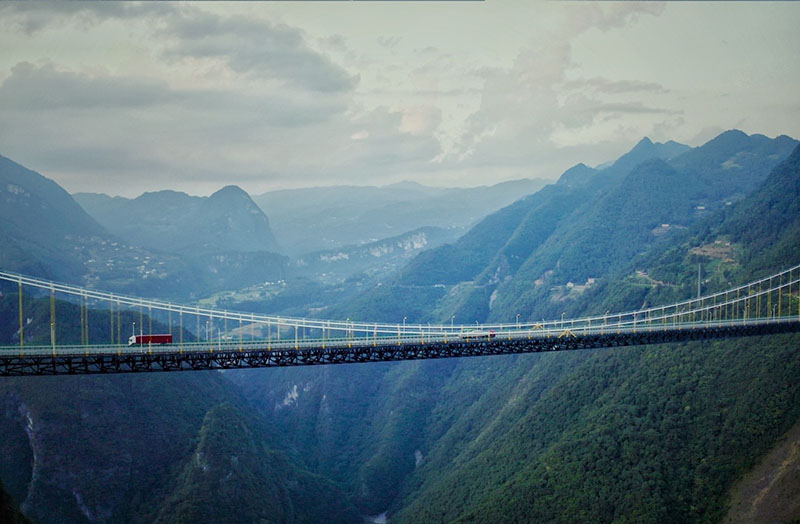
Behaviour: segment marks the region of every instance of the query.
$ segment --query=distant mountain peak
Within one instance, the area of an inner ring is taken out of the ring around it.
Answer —
[[[404,180],[404,181],[399,182],[385,186],[383,186],[387,188],[404,189],[424,189],[428,187],[424,185],[417,182],[413,181]]]
[[[598,171],[582,163],[579,163],[574,166],[566,170],[559,178],[557,183],[561,185],[572,186],[578,186],[583,185],[591,179]]]
[[[128,239],[133,244],[169,252],[186,253],[277,251],[278,246],[270,227],[268,218],[243,189],[229,184],[207,197],[192,196],[182,192],[167,190],[144,193],[134,200],[94,198],[90,195],[81,196],[80,200],[90,213],[119,237]]]
[[[621,175],[626,174],[637,165],[643,162],[654,158],[658,158],[668,160],[689,151],[692,147],[670,140],[665,143],[657,142],[653,142],[649,137],[645,136],[628,152],[617,159],[611,167]]]
[[[751,136],[741,130],[735,129],[724,131],[701,146],[735,148],[745,147],[749,141],[758,140],[768,141],[769,140],[766,136],[755,134]]]
[[[718,139],[736,137],[740,137],[745,138],[749,136],[744,132],[738,129],[731,129],[726,131],[725,131],[717,136],[714,140]]]
[[[234,185],[227,185],[212,194],[209,198],[213,198],[223,196],[230,196],[234,195],[239,196],[247,196],[248,200],[250,198],[248,194],[242,189],[238,186]]]
[[[136,202],[140,204],[144,204],[157,205],[163,203],[168,203],[172,204],[176,202],[183,202],[193,200],[199,198],[190,195],[186,193],[172,190],[161,190],[157,191],[145,192],[132,200],[126,199],[124,200],[131,202]]]

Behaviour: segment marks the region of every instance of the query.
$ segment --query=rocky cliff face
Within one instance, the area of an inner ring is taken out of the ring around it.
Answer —
[[[198,374],[185,376],[47,377],[39,379],[5,379],[0,387],[0,401],[3,407],[0,428],[0,453],[4,457],[0,471],[13,498],[22,502],[23,510],[34,520],[44,522],[146,522],[140,516],[141,508],[159,500],[172,468],[187,452],[186,445],[199,430],[204,415],[213,404],[226,397],[225,387],[215,375]]]
[[[295,464],[283,451],[272,449],[268,443],[279,441],[266,418],[250,410],[228,382],[218,373],[171,374],[166,375],[5,378],[0,387],[0,475],[13,499],[20,501],[23,511],[37,522],[83,523],[220,522],[355,522],[360,519],[349,498],[336,484]]]

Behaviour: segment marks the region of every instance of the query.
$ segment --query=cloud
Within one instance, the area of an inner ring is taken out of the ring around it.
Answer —
[[[350,106],[346,98],[335,94],[320,95],[302,90],[189,89],[172,87],[163,81],[140,77],[72,71],[53,63],[41,65],[18,63],[0,86],[0,138],[5,154],[59,180],[70,191],[124,191],[129,197],[147,189],[170,188],[196,193],[208,193],[217,190],[221,180],[242,185],[252,192],[264,191],[266,185],[280,177],[285,184],[332,183],[345,177],[364,183],[378,183],[398,173],[423,172],[431,159],[440,153],[440,144],[419,126],[434,125],[436,114],[420,110],[420,120],[412,129],[405,113],[382,108],[366,111]]]
[[[350,73],[333,63],[330,58],[310,48],[299,30],[282,24],[239,16],[222,17],[212,13],[193,11],[174,18],[159,31],[160,36],[168,41],[164,56],[171,60],[212,59],[220,60],[236,73],[249,75],[312,91],[329,93],[353,90],[359,77]]]
[[[362,124],[369,132],[369,137],[365,140],[359,141],[357,145],[358,149],[352,151],[357,164],[362,164],[370,169],[380,166],[384,175],[412,170],[425,170],[423,165],[429,162],[441,152],[439,143],[428,133],[421,132],[415,133],[408,129],[404,129],[403,120],[407,113],[391,111],[386,108],[378,108],[353,123]],[[413,131],[422,131],[417,128]]]
[[[337,52],[343,53],[348,51],[345,37],[339,34],[335,34],[330,36],[318,39],[325,46]]]
[[[432,105],[417,105],[403,110],[401,121],[399,128],[400,131],[414,135],[430,135],[434,132],[441,122],[442,118],[442,112],[440,108]]]
[[[0,22],[9,30],[22,32],[29,35],[54,26],[59,27],[69,24],[74,24],[82,28],[87,29],[111,19],[128,19],[143,18],[162,19],[177,12],[173,4],[166,2],[84,2],[62,1],[48,2],[0,2]]]
[[[736,54],[714,43],[705,21],[721,16],[707,7],[679,6],[701,15],[674,46],[659,46],[671,36],[684,13],[657,3],[556,2],[548,3],[495,2],[461,17],[457,28],[444,10],[432,10],[422,27],[412,6],[390,18],[376,8],[359,20],[328,20],[293,6],[260,7],[250,3],[223,6],[210,3],[120,2],[0,2],[0,45],[4,50],[0,68],[0,138],[4,153],[65,183],[68,190],[140,191],[165,187],[207,194],[227,182],[257,193],[278,182],[285,186],[345,183],[383,184],[407,178],[439,184],[475,184],[525,176],[554,177],[574,162],[598,163],[618,156],[645,134],[657,139],[687,139],[703,127],[744,117],[754,131],[792,132],[797,113],[790,87],[798,74],[786,66],[793,28],[784,15],[777,32],[766,14],[760,26],[776,32],[764,60],[749,36]],[[742,12],[722,25],[732,43],[737,20],[753,18],[754,9],[736,5]],[[730,115],[731,102],[757,98],[735,115]],[[680,75],[671,69],[684,62],[692,66]],[[754,83],[753,78],[777,78],[780,82]],[[765,109],[761,99],[786,105]],[[724,60],[711,53],[725,50]]]
[[[7,154],[59,180],[70,191],[122,191],[131,196],[142,191],[165,187],[206,194],[217,189],[221,179],[259,193],[278,180],[285,184],[333,183],[344,178],[375,184],[399,172],[407,173],[423,169],[441,150],[438,142],[423,130],[436,122],[435,114],[420,113],[416,119],[386,108],[367,110],[353,103],[353,91],[359,79],[310,46],[302,30],[267,20],[209,12],[194,7],[171,5],[157,16],[120,6],[5,10],[18,29],[38,30],[55,24],[100,25],[111,20],[146,20],[137,30],[149,33],[151,57],[165,59],[173,74],[165,75],[151,69],[154,74],[117,74],[104,68],[67,66],[49,61],[16,63],[0,86],[0,140]],[[322,47],[346,52],[344,37],[327,38]],[[208,72],[216,74],[227,69],[222,82],[210,82]]]
[[[671,115],[681,114],[681,111],[647,106],[641,102],[629,102],[627,103],[601,103],[591,108],[587,108],[587,112],[594,114],[604,113],[627,114]]]
[[[303,93],[286,91],[262,93],[233,93],[220,89],[174,89],[164,81],[132,76],[94,75],[59,69],[52,63],[39,66],[24,62],[13,67],[10,75],[0,85],[0,111],[6,114],[20,112],[31,114],[43,113],[52,115],[52,111],[62,110],[74,115],[81,114],[89,118],[93,116],[100,118],[109,111],[112,118],[121,111],[136,110],[139,116],[144,117],[147,111],[162,111],[166,105],[173,111],[223,116],[227,113],[232,118],[242,118],[242,124],[255,119],[263,126],[287,127],[310,124],[328,120],[332,115],[346,111],[345,101],[335,97],[316,97]]]
[[[293,155],[303,156],[310,146],[301,138],[305,129],[327,129],[340,127],[348,106],[345,100],[335,96],[314,96],[303,91],[257,92],[173,88],[162,81],[130,76],[94,75],[66,70],[54,64],[38,66],[20,62],[0,86],[0,139],[5,153],[21,161],[30,160],[46,173],[59,174],[69,190],[92,190],[99,176],[136,177],[133,191],[146,188],[149,183],[158,188],[171,179],[177,182],[202,177],[204,172],[216,179],[252,180],[262,172],[266,163],[285,168]]]
[[[386,37],[381,36],[377,38],[378,44],[383,47],[388,48],[393,48],[397,46],[401,42],[401,38],[396,36]]]
[[[596,5],[583,3],[579,6],[566,6],[560,10],[552,24],[534,36],[527,47],[520,52],[509,69],[485,68],[474,70],[473,75],[486,78],[480,108],[469,117],[460,140],[444,160],[445,165],[462,168],[495,166],[499,168],[526,169],[539,176],[554,177],[563,169],[568,148],[578,154],[586,155],[598,142],[622,138],[606,126],[602,129],[610,133],[600,139],[595,137],[583,147],[564,137],[589,136],[588,130],[605,120],[623,115],[641,115],[660,116],[673,114],[670,110],[652,106],[635,97],[642,93],[660,93],[665,91],[660,85],[636,80],[608,80],[603,78],[569,79],[569,73],[574,66],[572,59],[572,40],[591,30],[605,31],[624,26],[642,15],[658,14],[664,8],[659,5]],[[611,95],[622,99],[607,99]]]
[[[310,47],[300,29],[260,18],[235,15],[224,16],[192,6],[161,2],[9,2],[0,5],[0,17],[4,26],[11,30],[31,34],[47,28],[74,25],[85,30],[111,20],[129,21],[138,19],[148,21],[154,40],[166,42],[161,55],[171,61],[203,60],[220,62],[236,74],[246,75],[273,82],[281,86],[325,93],[350,91],[357,85],[359,78],[336,64],[326,55]],[[334,35],[328,39],[328,45],[341,51],[344,46],[344,38]]]
[[[607,3],[603,2],[589,3],[583,3],[579,6],[567,7],[565,13],[567,17],[565,23],[559,28],[567,38],[584,33],[593,28],[604,31],[623,27],[638,20],[642,15],[651,16],[658,16],[664,11],[666,2],[625,2]]]
[[[667,93],[668,91],[664,86],[658,83],[633,80],[612,80],[600,77],[572,80],[565,83],[564,86],[567,89],[591,90],[596,92],[614,94],[622,94],[642,92],[661,93]]]
[[[177,95],[171,91],[165,82],[158,80],[138,79],[124,76],[114,77],[90,77],[67,71],[57,71],[52,64],[37,66],[27,62],[22,62],[13,67],[10,75],[0,86],[0,111],[23,110],[39,111],[68,108],[75,110],[90,108],[126,108],[148,106],[175,101]]]

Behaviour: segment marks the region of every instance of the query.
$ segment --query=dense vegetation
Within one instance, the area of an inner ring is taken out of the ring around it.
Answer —
[[[778,268],[785,268],[797,264],[800,242],[800,148],[796,148],[792,154],[774,170],[759,188],[739,203],[729,206],[676,237],[672,242],[659,246],[637,258],[634,262],[635,267],[645,269],[650,278],[646,286],[629,266],[587,293],[586,299],[594,304],[589,309],[595,313],[610,309],[614,310],[646,304],[666,303],[689,296],[687,290],[697,285],[697,265],[701,265],[702,291],[718,291],[730,287],[732,282],[742,282],[762,277]],[[714,247],[704,255],[696,248],[707,246]],[[567,311],[574,311],[574,305],[569,305]],[[791,297],[787,297],[786,307],[789,307]],[[653,281],[666,283],[653,285]]]
[[[730,486],[800,418],[800,335],[786,335],[736,340],[553,354],[292,369],[115,377],[69,377],[3,381],[0,391],[0,474],[10,495],[34,518],[72,522],[171,522],[175,521],[358,522],[361,516],[388,512],[392,522],[718,522],[724,517]],[[800,249],[800,149],[786,150],[789,139],[769,139],[732,132],[697,150],[643,142],[614,165],[620,170],[577,167],[558,183],[491,216],[454,244],[419,256],[394,280],[323,314],[402,321],[402,317],[450,322],[482,318],[513,319],[516,311],[533,318],[669,302],[695,294],[698,262],[703,268],[703,291],[719,290],[795,262]],[[579,292],[564,292],[564,281],[589,273],[570,252],[577,246],[593,249],[597,282]],[[0,332],[3,341],[13,341],[17,327],[14,287],[2,290]],[[299,310],[305,295],[325,304],[324,287],[313,283],[282,305]],[[727,176],[733,168],[747,170],[729,189],[697,182],[697,177]],[[25,298],[35,327],[49,316],[47,299]],[[545,245],[562,250],[543,274],[536,268]],[[597,225],[602,219],[627,229],[627,243]],[[100,337],[109,320],[97,310],[89,321]],[[537,290],[512,300],[515,285]],[[278,304],[277,296],[250,303],[250,307]],[[66,325],[58,337],[76,337],[77,327]],[[664,218],[686,228],[660,231]],[[47,337],[47,332],[30,327],[30,337]],[[647,204],[626,206],[633,197]],[[534,275],[546,283],[533,287]]]
[[[717,521],[724,514],[728,488],[797,418],[798,391],[791,378],[797,374],[797,337],[788,337],[618,350],[590,354],[500,358],[438,363],[398,364],[387,369],[298,370],[262,375],[234,375],[251,399],[291,427],[291,451],[310,458],[310,466],[347,482],[365,511],[377,513],[388,506],[400,521],[443,521],[465,519],[484,522],[539,520],[639,521],[645,515],[653,521]],[[572,315],[601,308],[630,309],[645,303],[662,303],[692,295],[696,288],[696,263],[704,263],[703,291],[721,289],[793,262],[800,246],[796,224],[800,174],[797,149],[752,196],[696,220],[694,225],[673,235],[608,274],[605,282],[564,304]],[[734,241],[730,261],[692,254],[692,248],[714,241],[722,231]],[[397,285],[380,290],[376,313],[390,315],[392,292],[414,297]],[[300,384],[302,393],[284,408],[272,409],[288,391]],[[347,452],[337,456],[321,443],[347,441]],[[289,420],[311,420],[325,412],[325,425],[309,425]],[[365,405],[363,396],[374,395],[379,383],[386,394]],[[405,310],[424,314],[417,302],[409,301]],[[418,286],[415,294],[429,289],[446,296],[443,288]],[[638,276],[639,269],[657,276],[659,281]],[[682,278],[668,278],[669,268]]]
[[[249,410],[247,423],[234,406],[244,402],[218,374],[195,373],[170,375],[49,377],[40,379],[5,378],[0,385],[0,475],[15,500],[24,500],[26,512],[38,520],[76,522],[162,522],[197,521],[202,514],[207,522],[232,521],[253,522],[256,512],[267,522],[354,522],[357,514],[337,486],[319,476],[297,468],[284,454],[270,450],[266,443],[276,437],[266,422]],[[218,488],[204,471],[196,472],[198,452],[209,459],[227,454],[241,456],[242,469],[234,481],[217,480],[241,498],[224,497],[225,504],[205,494]],[[26,344],[49,343],[50,299],[25,296]],[[56,300],[58,343],[81,343],[79,304]],[[17,297],[14,288],[0,296],[0,341],[18,343]],[[89,310],[89,341],[108,342],[110,324],[107,310]],[[144,323],[147,332],[151,324],[149,317],[125,310],[119,317],[127,329],[133,322]],[[264,496],[266,482],[281,494],[278,501]],[[161,321],[152,320],[154,333],[169,330]],[[194,341],[194,334],[184,330],[184,341]],[[203,508],[199,501],[204,499],[216,512]],[[198,449],[191,449],[196,438]]]
[[[153,521],[161,523],[272,523],[357,522],[358,514],[334,484],[316,475],[293,469],[282,454],[269,449],[252,423],[231,404],[222,404],[213,408],[205,415],[197,446],[178,477],[174,491],[164,501]]]
[[[337,485],[299,467],[282,452],[271,450],[267,442],[279,440],[277,430],[247,408],[226,380],[216,373],[164,374],[4,379],[0,387],[0,452],[0,475],[14,500],[24,501],[23,510],[39,522],[155,522],[198,521],[202,515],[206,522],[255,522],[254,515],[262,516],[266,522],[354,522],[356,513]]]
[[[440,457],[438,448],[430,461],[413,477],[407,505],[397,516],[397,522],[526,522],[718,522],[724,514],[727,493],[734,481],[800,417],[800,388],[794,379],[800,372],[799,338],[787,336],[725,343],[676,345],[597,352],[590,355],[550,355],[541,357],[515,387],[513,404],[495,415],[481,430],[460,438],[464,448],[453,456]],[[561,365],[567,368],[549,376],[553,383],[544,385],[537,379],[536,368]]]

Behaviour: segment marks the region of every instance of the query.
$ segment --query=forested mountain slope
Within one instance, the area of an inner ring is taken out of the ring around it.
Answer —
[[[519,381],[505,410],[520,410],[510,415],[502,413],[465,441],[474,442],[457,455],[446,454],[448,474],[441,474],[443,464],[432,463],[415,475],[417,486],[410,489],[407,507],[397,515],[399,522],[424,520],[489,522],[526,520],[545,521],[717,522],[724,516],[729,489],[782,434],[800,418],[800,389],[792,378],[800,372],[799,337],[794,335],[701,344],[688,344],[594,352],[588,355],[543,355],[533,368],[549,360],[567,360],[568,370],[555,379],[543,395],[535,380]],[[691,269],[700,255],[691,252],[698,240],[707,241],[726,233],[735,245],[725,270],[716,266],[711,275],[728,277],[707,281],[711,291],[795,262],[800,249],[797,202],[800,196],[800,147],[772,172],[756,193],[705,221],[687,234],[688,240],[660,248],[628,270],[640,268],[665,278],[655,267]],[[620,279],[606,289],[607,299],[600,307],[634,308],[640,305],[642,282]],[[692,280],[669,287],[671,292],[649,297],[652,302],[691,294]],[[592,299],[602,300],[602,291],[586,297],[581,312],[593,308]],[[796,297],[787,297],[786,309],[800,307]],[[667,285],[651,284],[656,293]],[[433,501],[457,501],[434,506]],[[706,258],[710,266],[722,262]]]
[[[731,342],[630,348],[573,355],[548,355],[519,358],[514,367],[529,368],[516,383],[493,383],[491,387],[505,390],[503,408],[498,407],[487,391],[473,408],[491,413],[487,421],[477,414],[461,418],[430,451],[429,462],[415,473],[407,488],[406,505],[396,516],[396,522],[518,522],[522,521],[645,522],[718,522],[724,514],[727,494],[734,481],[800,417],[800,393],[794,379],[800,371],[797,335]]]
[[[740,340],[553,354],[295,370],[229,375],[258,407],[287,429],[285,445],[312,469],[341,480],[356,497],[363,512],[378,513],[388,509],[392,522],[509,522],[532,521],[661,522],[716,522],[724,515],[731,485],[799,419],[800,391],[794,379],[800,372],[797,335]],[[652,246],[640,257],[617,262],[619,269],[606,275],[607,282],[570,300],[570,314],[609,309],[626,309],[691,296],[697,289],[695,279],[662,282],[641,276],[662,267],[696,272],[699,251],[692,237],[721,229],[738,239],[730,255],[737,270],[717,279],[713,257],[705,257],[704,291],[714,291],[789,264],[800,250],[800,238],[795,235],[796,201],[800,200],[796,149],[751,196],[704,216]],[[776,233],[767,236],[748,233],[768,227]],[[741,227],[731,230],[734,217],[746,217]]]
[[[4,156],[0,156],[0,238],[3,248],[0,252],[0,265],[6,269],[41,274],[58,278],[69,278],[81,272],[85,261],[80,251],[76,249],[76,243],[92,244],[109,240],[109,234],[95,221],[56,183],[31,170],[27,169]]]
[[[586,300],[594,304],[590,311],[597,312],[632,305],[667,303],[685,295],[685,289],[697,283],[697,266],[701,265],[702,291],[727,288],[732,282],[752,280],[778,268],[784,268],[798,263],[800,240],[800,148],[795,148],[791,155],[773,170],[761,186],[741,202],[724,208],[715,216],[678,235],[671,243],[659,246],[635,259],[631,265],[587,293]],[[573,307],[568,307],[567,312],[577,311]]]
[[[174,233],[167,239],[178,247],[195,246],[186,252],[175,249],[164,251],[136,246],[108,231],[82,209],[66,191],[53,181],[0,155],[0,267],[4,270],[138,295],[177,298],[196,297],[216,290],[243,287],[258,282],[283,278],[288,260],[280,255],[264,251],[231,251],[220,253],[219,248],[225,244],[219,240],[237,231],[241,234],[231,242],[239,245],[260,231],[265,242],[271,238],[265,216],[239,188],[224,188],[213,198],[202,201],[198,212],[206,218],[222,223],[215,226],[215,237],[210,227],[200,231],[178,231],[176,235],[189,244],[176,242]],[[148,221],[122,216],[130,227],[153,239],[153,243],[165,235],[163,231],[150,230]],[[240,228],[231,225],[232,217],[253,216],[253,229],[242,232]],[[213,245],[206,249],[202,249],[209,241]]]
[[[643,141],[605,170],[594,170],[580,165],[567,171],[556,183],[487,217],[454,243],[418,255],[389,286],[385,285],[364,292],[359,299],[328,314],[369,320],[372,313],[384,319],[406,317],[410,320],[440,322],[455,317],[459,322],[490,321],[511,322],[519,314],[523,320],[558,316],[582,293],[610,274],[621,269],[633,258],[729,204],[763,181],[771,169],[789,154],[798,142],[787,137],[769,139],[761,135],[748,136],[738,131],[729,131],[699,147],[665,159],[661,156],[676,149]]]

